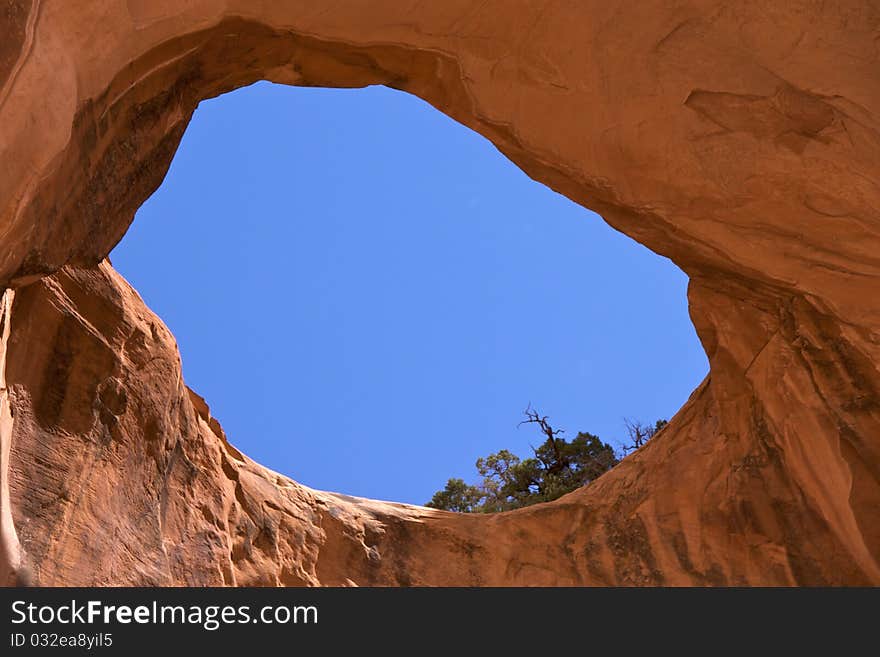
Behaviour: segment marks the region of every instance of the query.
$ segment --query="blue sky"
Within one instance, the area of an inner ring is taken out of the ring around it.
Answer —
[[[616,445],[623,439],[623,417],[651,420],[672,417],[709,369],[686,310],[686,276],[670,262],[608,227],[598,216],[528,178],[485,139],[412,96],[382,87],[353,90],[307,89],[260,83],[200,104],[163,184],[138,212],[133,225],[110,258],[179,340],[186,383],[205,397],[233,444],[256,460],[307,485],[350,494],[422,504],[453,475],[475,481],[475,459],[505,447],[524,456],[541,441],[533,426],[516,427],[528,402],[570,433],[589,431]]]

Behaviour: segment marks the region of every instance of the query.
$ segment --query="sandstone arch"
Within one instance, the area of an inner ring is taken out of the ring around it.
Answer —
[[[5,358],[0,424],[12,513],[26,563],[39,583],[498,584],[880,584],[879,251],[878,10],[868,2],[777,7],[704,1],[685,3],[443,2],[254,3],[234,0],[81,2],[14,0],[1,19],[0,116],[0,285],[16,289]],[[690,276],[690,312],[710,360],[711,373],[659,439],[591,486],[548,505],[491,517],[467,517],[310,491],[247,460],[229,446],[203,400],[183,386],[174,339],[103,258],[125,231],[138,205],[159,185],[197,100],[264,78],[290,84],[337,86],[387,84],[418,95],[490,139],[528,174],[603,215],[609,223],[672,260]],[[4,576],[20,570],[14,534],[4,522]]]

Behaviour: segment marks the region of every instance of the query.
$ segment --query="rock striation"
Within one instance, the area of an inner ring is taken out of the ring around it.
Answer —
[[[44,584],[413,585],[880,585],[880,249],[880,9],[870,1],[827,3],[552,1],[539,3],[499,0],[256,3],[243,0],[83,0],[8,0],[0,9],[0,284],[4,290],[0,326],[0,581]],[[529,175],[602,215],[609,224],[670,259],[688,273],[690,314],[710,361],[710,374],[660,436],[591,485],[553,503],[493,516],[460,515],[309,490],[249,460],[230,445],[204,401],[184,385],[176,346],[167,329],[105,259],[143,202],[161,182],[197,102],[261,79],[289,84],[345,87],[384,84],[413,93],[489,139]]]

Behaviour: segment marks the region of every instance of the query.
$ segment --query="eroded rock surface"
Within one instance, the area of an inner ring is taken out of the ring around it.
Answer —
[[[570,2],[453,1],[440,3],[380,2],[111,1],[13,0],[1,8],[0,98],[0,286],[15,289],[0,406],[0,440],[11,451],[9,500],[21,550],[3,539],[1,578],[20,572],[18,557],[40,584],[880,584],[880,258],[879,11],[874,3]],[[710,360],[710,375],[659,437],[594,484],[551,504],[491,517],[456,515],[311,491],[254,463],[229,446],[203,401],[183,385],[174,338],[103,259],[126,230],[137,208],[160,183],[197,101],[260,79],[300,85],[352,86],[385,84],[414,93],[490,139],[528,174],[603,215],[610,224],[671,259],[690,276],[690,313]]]

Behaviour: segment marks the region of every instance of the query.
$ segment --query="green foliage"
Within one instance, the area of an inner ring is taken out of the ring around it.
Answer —
[[[479,510],[479,505],[483,495],[478,487],[466,484],[462,478],[452,478],[447,481],[446,486],[443,490],[436,492],[426,506],[457,512],[474,512]]]
[[[536,448],[532,447],[533,457],[522,459],[506,449],[478,459],[475,466],[482,480],[477,486],[458,478],[449,479],[444,489],[435,493],[427,506],[450,511],[487,513],[510,510],[553,500],[591,482],[616,465],[620,459],[613,447],[592,434],[581,432],[570,442],[560,437],[562,430],[553,430],[546,417],[540,415],[528,407],[524,423],[537,425],[546,439]],[[624,448],[625,452],[639,447],[667,425],[666,420],[659,420],[652,426],[627,421],[627,431],[632,444]]]

